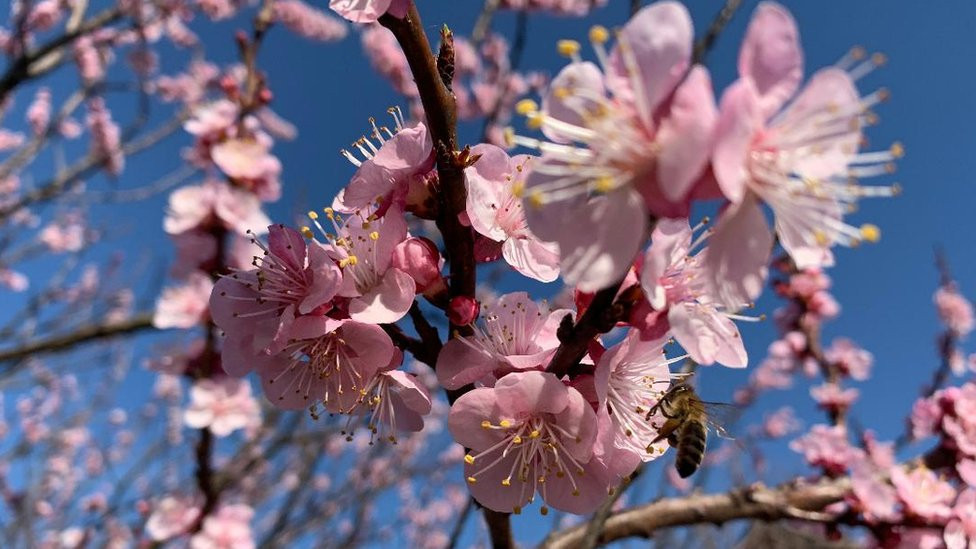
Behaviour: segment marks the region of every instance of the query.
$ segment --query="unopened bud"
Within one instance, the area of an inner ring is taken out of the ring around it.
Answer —
[[[480,310],[480,305],[476,299],[470,296],[456,296],[450,300],[447,312],[450,322],[455,325],[462,326],[473,323],[478,317]]]

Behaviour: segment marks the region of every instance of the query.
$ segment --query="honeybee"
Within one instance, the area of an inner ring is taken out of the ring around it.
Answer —
[[[665,420],[658,428],[659,435],[648,447],[666,439],[671,447],[676,449],[675,467],[680,477],[687,478],[698,469],[704,457],[709,427],[723,438],[730,438],[721,424],[723,417],[737,411],[732,405],[702,401],[692,387],[685,383],[679,383],[668,389],[648,412],[645,419],[650,420],[657,412]]]

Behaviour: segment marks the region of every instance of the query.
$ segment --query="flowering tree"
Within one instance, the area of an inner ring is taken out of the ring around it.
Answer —
[[[874,357],[848,337],[823,341],[823,324],[840,314],[828,275],[837,248],[879,241],[879,227],[850,221],[861,198],[895,196],[900,187],[885,181],[903,150],[898,142],[880,150],[864,144],[886,90],[861,88],[886,58],[854,47],[835,64],[806,75],[799,26],[785,6],[759,2],[739,43],[736,80],[716,91],[704,59],[741,3],[729,0],[697,42],[688,8],[676,1],[634,2],[616,29],[592,25],[587,41],[560,40],[556,49],[568,61],[554,74],[520,69],[527,20],[541,12],[584,18],[607,1],[486,0],[468,37],[444,20],[433,49],[424,4],[405,0],[337,0],[318,6],[299,0],[127,0],[96,6],[86,0],[18,0],[0,37],[7,63],[0,81],[0,224],[0,284],[12,307],[0,329],[0,375],[7,400],[0,424],[0,527],[9,546],[205,547],[407,545],[515,547],[517,539],[552,547],[592,547],[631,537],[654,537],[666,546],[679,535],[742,538],[743,528],[708,531],[675,528],[751,520],[746,540],[762,544],[760,522],[781,521],[778,537],[853,540],[881,546],[976,547],[976,385],[946,386],[972,366],[961,347],[975,320],[940,251],[938,258],[939,367],[917,402],[904,404],[906,432],[885,442],[853,416],[859,382],[870,378]],[[402,98],[340,154],[351,163],[338,193],[299,220],[270,218],[264,206],[281,199],[283,164],[274,147],[303,129],[274,112],[274,86],[262,50],[280,26],[312,43],[329,43],[357,32],[369,61]],[[109,251],[120,229],[104,222],[114,210],[168,192],[162,224],[175,256],[164,272]],[[801,426],[791,407],[768,411],[760,425],[743,426],[746,411],[805,377],[822,417],[788,444],[799,459],[792,480],[768,486],[762,442],[791,437]],[[765,291],[782,300],[772,317],[779,334],[764,355],[749,352],[740,325],[766,319],[750,310]],[[737,389],[724,419],[700,402],[692,388],[722,367],[737,369]],[[134,187],[121,183],[150,169],[139,157],[176,133],[187,141],[173,172]],[[224,64],[207,58],[201,34],[220,31],[224,18],[250,26],[233,34],[235,57]],[[512,42],[492,30],[497,13],[518,14]],[[729,430],[735,443],[705,442]]]

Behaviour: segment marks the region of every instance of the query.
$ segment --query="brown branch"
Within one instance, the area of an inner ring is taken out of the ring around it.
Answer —
[[[565,333],[560,333],[560,345],[553,356],[546,370],[560,377],[566,375],[573,366],[577,365],[586,354],[590,343],[595,337],[610,330],[614,325],[617,319],[613,312],[614,299],[624,280],[620,280],[605,289],[598,291],[580,319]]]
[[[137,313],[124,321],[84,326],[71,333],[40,339],[21,346],[0,351],[0,363],[22,360],[38,354],[63,351],[73,348],[78,345],[110,338],[125,334],[141,331],[152,327],[152,312]]]
[[[822,481],[815,484],[786,484],[772,489],[759,484],[722,494],[696,495],[663,500],[612,514],[607,520],[598,538],[598,544],[604,544],[630,537],[650,538],[655,531],[671,527],[704,523],[719,525],[729,521],[745,519],[776,520],[794,518],[808,520],[829,505],[842,500],[851,488],[849,478]],[[565,549],[578,547],[586,532],[588,524],[584,524],[552,534],[541,546],[547,549]]]
[[[724,6],[713,20],[704,36],[695,43],[693,54],[693,63],[702,63],[705,57],[713,47],[718,37],[733,17],[740,6],[742,0],[727,0]]]

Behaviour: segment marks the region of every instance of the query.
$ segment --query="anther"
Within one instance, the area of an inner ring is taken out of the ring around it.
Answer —
[[[868,242],[875,243],[879,241],[881,237],[881,233],[880,228],[873,224],[865,224],[860,227],[860,233],[862,238]]]
[[[590,28],[589,37],[590,41],[596,44],[601,44],[605,43],[609,40],[610,36],[608,29],[605,27],[600,25],[596,25]]]
[[[578,54],[580,50],[580,43],[574,40],[559,40],[557,43],[557,53],[566,57],[571,57]]]

